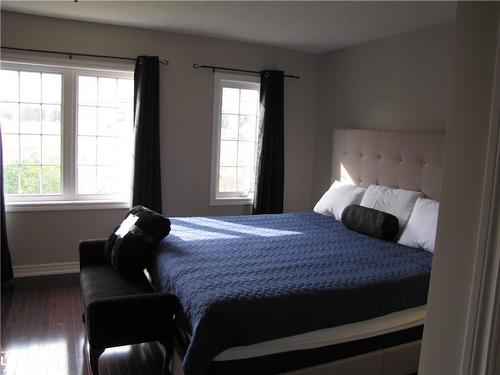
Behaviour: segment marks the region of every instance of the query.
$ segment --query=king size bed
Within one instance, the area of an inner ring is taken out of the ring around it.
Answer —
[[[171,234],[160,243],[148,272],[155,289],[177,295],[182,309],[176,317],[174,372],[188,375],[221,374],[323,373],[347,368],[344,363],[355,358],[373,373],[402,373],[415,371],[418,358],[418,343],[422,334],[433,253],[425,250],[375,238],[352,231],[334,218],[313,212],[273,215],[179,218],[172,219]],[[443,135],[437,134],[351,130],[334,131],[333,178],[364,186],[375,184],[421,192],[430,198],[439,199]],[[399,348],[398,357],[408,359],[402,366],[390,354]]]

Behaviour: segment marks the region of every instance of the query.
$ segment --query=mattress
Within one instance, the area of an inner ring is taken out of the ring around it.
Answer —
[[[420,306],[415,308],[399,311],[383,316],[359,322],[308,332],[301,334],[258,343],[250,345],[230,348],[223,351],[216,356],[212,361],[229,361],[266,356],[278,353],[282,353],[316,348],[360,340],[420,326],[424,324],[426,313],[426,306]]]
[[[178,218],[172,219],[172,231],[157,249],[152,263],[148,270],[156,289],[177,295],[182,308],[178,318],[182,328],[192,336],[182,363],[186,375],[204,374],[215,357],[231,348],[247,346],[372,319],[426,304],[432,258],[432,254],[426,251],[376,239],[351,231],[333,218],[311,212],[274,215]]]

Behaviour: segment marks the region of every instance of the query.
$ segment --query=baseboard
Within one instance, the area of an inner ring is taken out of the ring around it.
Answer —
[[[39,264],[31,265],[27,265],[13,266],[14,277],[25,277],[38,276],[55,275],[64,274],[79,273],[79,262],[62,262],[60,263]]]

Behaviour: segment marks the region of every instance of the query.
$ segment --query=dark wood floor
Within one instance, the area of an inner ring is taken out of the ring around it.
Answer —
[[[16,279],[12,286],[2,290],[1,303],[1,346],[2,354],[0,366],[0,375],[91,375],[86,349],[84,326],[81,320],[82,309],[78,275],[59,276]],[[100,359],[100,375],[127,375],[136,374],[161,375],[162,355],[157,343],[145,344],[106,349]]]

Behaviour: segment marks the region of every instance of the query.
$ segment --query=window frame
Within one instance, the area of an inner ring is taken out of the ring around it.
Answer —
[[[44,62],[39,59],[31,60],[16,60],[0,61],[0,68],[19,71],[30,71],[62,74],[61,96],[61,194],[41,194],[10,196],[5,194],[6,211],[40,211],[63,210],[130,208],[130,196],[124,196],[105,194],[77,194],[77,158],[78,94],[78,75],[90,75],[104,77],[134,79],[133,66],[128,70],[123,69],[121,65],[119,69],[107,68],[108,64],[103,64],[101,69],[94,63],[89,66],[76,66],[69,64],[60,64],[55,60],[48,60]]]
[[[222,87],[228,87],[242,89],[250,89],[260,91],[260,77],[252,75],[214,72],[213,112],[212,139],[211,171],[210,182],[210,206],[229,205],[252,205],[254,196],[253,192],[247,195],[243,195],[237,192],[219,192],[219,165],[221,136],[222,104]],[[259,119],[257,114],[257,128]]]

